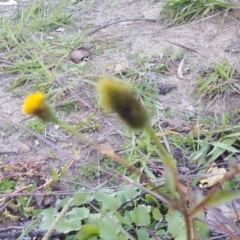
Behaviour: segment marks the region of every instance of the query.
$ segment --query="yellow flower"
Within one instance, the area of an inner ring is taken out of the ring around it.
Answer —
[[[44,94],[39,92],[35,92],[37,93],[30,94],[26,99],[22,109],[24,113],[30,115],[37,116],[43,120],[47,122],[51,122],[58,123],[58,120],[56,116],[55,115],[54,111],[51,106],[47,102]]]
[[[100,95],[101,100],[104,107],[109,110],[117,112],[120,117],[132,128],[141,128],[147,126],[149,123],[149,116],[146,110],[142,105],[136,97],[132,91],[131,87],[125,84],[122,84],[116,81],[116,79],[108,77],[103,77],[98,81],[97,85],[97,89]]]
[[[45,95],[42,93],[39,92],[31,94],[26,98],[25,102],[23,106],[23,111],[25,114],[32,115],[38,115],[39,112],[44,108],[45,100]]]

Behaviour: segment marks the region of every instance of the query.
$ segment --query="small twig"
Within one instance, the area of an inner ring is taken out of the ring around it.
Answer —
[[[89,35],[92,35],[101,30],[113,25],[123,22],[139,21],[146,21],[157,22],[157,20],[156,19],[140,18],[134,18],[132,19],[127,19],[119,20],[109,23],[106,24],[102,26],[97,28],[89,33]]]
[[[7,208],[8,204],[12,202],[13,200],[14,199],[10,199],[7,203],[3,204],[0,208],[0,213],[1,213]],[[6,201],[6,200],[5,199],[5,201]]]
[[[0,58],[0,63],[3,63],[9,65],[14,65],[12,62],[4,59]]]
[[[10,227],[3,230],[7,230],[5,231],[1,231],[0,229],[0,239],[15,239],[22,235],[21,234],[23,229],[22,227]],[[38,230],[34,230],[28,233],[28,236],[32,238],[41,237],[46,233],[46,231],[40,230],[36,229]],[[64,239],[65,235],[62,233],[54,232],[51,234],[51,238],[56,237],[63,237]],[[12,230],[14,230],[14,232],[9,232]],[[19,229],[21,230],[18,230]]]
[[[16,154],[18,152],[14,151],[0,151],[0,155],[9,154]]]
[[[203,56],[206,56],[197,51],[191,48],[185,46],[181,44],[172,42],[167,40],[164,40],[167,42],[174,45],[182,48],[191,52],[193,52]]]

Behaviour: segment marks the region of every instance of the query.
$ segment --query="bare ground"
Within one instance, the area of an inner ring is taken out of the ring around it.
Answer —
[[[166,48],[171,47],[177,50],[183,48],[185,52],[185,62],[183,67],[184,79],[179,79],[176,73],[179,62],[169,68],[170,72],[169,76],[162,76],[150,74],[145,77],[144,81],[154,81],[158,87],[161,83],[169,83],[177,86],[171,92],[163,96],[158,96],[159,110],[164,111],[169,106],[173,109],[177,109],[184,114],[187,110],[195,114],[200,112],[211,118],[216,114],[220,114],[236,111],[240,105],[240,98],[239,94],[230,95],[217,99],[207,108],[205,104],[195,105],[196,101],[192,96],[197,87],[197,73],[211,66],[216,62],[223,62],[227,60],[232,64],[238,64],[237,68],[240,73],[239,57],[240,49],[240,39],[238,35],[239,27],[239,20],[227,18],[221,30],[219,29],[223,16],[222,12],[211,17],[178,27],[168,27],[160,20],[156,22],[144,21],[124,22],[110,26],[95,33],[88,38],[89,44],[101,45],[104,49],[103,53],[98,55],[94,54],[88,59],[98,74],[108,74],[107,65],[111,63],[121,63],[133,69],[137,68],[136,60],[132,57],[138,53],[142,58],[152,56],[159,59]],[[29,137],[24,130],[11,128],[5,121],[0,120],[0,150],[2,165],[26,163],[40,164],[44,173],[44,179],[38,179],[38,185],[46,181],[52,168],[58,169],[72,161],[43,142],[33,137]],[[145,0],[120,0],[116,1],[102,0],[96,0],[89,3],[85,2],[70,7],[76,22],[75,28],[66,29],[62,34],[74,35],[79,31],[90,26],[96,28],[110,22],[133,18],[144,18],[159,19],[159,13],[165,3]],[[97,152],[87,145],[50,124],[45,131],[45,136],[56,145],[79,159],[71,166],[60,189],[69,189],[69,184],[66,179],[70,178],[80,185],[78,176],[81,169],[80,162],[90,162],[98,156]],[[8,118],[17,123],[21,122],[25,117],[20,110],[25,97],[30,92],[30,88],[27,84],[11,91],[5,90],[19,76],[15,75],[10,76],[0,72],[0,112]],[[101,117],[97,121],[102,124],[102,128],[99,132],[87,133],[89,137],[116,150],[127,140],[119,133],[123,127],[119,121],[113,116],[107,117],[100,113],[98,108],[97,112]],[[61,108],[57,109],[59,116],[68,123],[75,124],[78,119],[86,119],[93,110],[80,105],[77,111],[72,111],[68,116]],[[87,102],[95,109],[97,101],[95,93],[92,88],[81,83],[81,78],[76,76],[79,80],[79,88],[75,89],[81,98]],[[188,125],[186,119],[178,115],[167,120],[162,113],[161,119],[156,119],[162,122],[168,121],[168,128],[180,130]],[[11,17],[14,13],[16,6],[0,6],[0,15]],[[94,187],[99,186],[107,180],[108,176],[103,176],[90,184],[86,179],[85,184]],[[68,76],[62,76],[61,81],[72,81]],[[13,97],[14,92],[21,92],[20,97]],[[30,150],[21,150],[24,146],[30,147]],[[5,52],[1,52],[0,57],[4,59]]]

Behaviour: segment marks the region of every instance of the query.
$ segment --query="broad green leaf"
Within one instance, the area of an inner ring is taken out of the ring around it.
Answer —
[[[232,190],[220,191],[219,189],[219,191],[211,195],[211,197],[206,201],[206,205],[209,206],[214,206],[214,207],[219,205],[227,203],[239,197],[240,195],[240,190]]]
[[[156,208],[156,207],[152,209],[152,213],[154,220],[160,221],[163,217],[159,209],[160,208]]]
[[[105,240],[111,240],[116,239],[117,234],[119,233],[119,229],[114,225],[116,224],[111,224],[111,220],[115,222],[116,223],[118,222],[117,218],[112,216],[111,215],[110,219],[112,220],[104,218],[100,221],[99,225],[100,231],[100,237]],[[119,226],[121,226],[120,224]]]
[[[110,194],[103,193],[101,192],[97,192],[99,193],[94,193],[94,195],[95,199],[103,203],[102,204],[103,209],[109,210],[113,210],[113,211],[117,209],[120,205],[121,203],[119,199],[115,197],[110,195]]]
[[[109,194],[102,192],[95,192],[94,195],[95,200],[100,201],[104,201],[108,198]]]
[[[93,196],[88,193],[76,193],[73,195],[74,201],[74,205],[79,206],[84,204],[88,202],[93,200]]]
[[[123,216],[118,212],[115,213],[116,218],[117,216],[118,221],[124,224],[131,226],[132,222],[130,216],[129,218],[129,214],[126,214],[126,210],[124,216]]]
[[[132,220],[136,225],[141,226],[148,226],[150,223],[150,216],[146,208],[142,206],[139,206],[135,208],[131,213]]]
[[[221,142],[211,142],[210,144],[216,147],[224,149],[228,151],[236,153],[239,152],[237,149],[231,146]]]
[[[78,232],[76,235],[76,239],[79,240],[97,240],[100,233],[99,227],[97,225],[93,224],[85,224]]]
[[[145,240],[149,239],[149,235],[147,231],[145,229],[141,228],[139,229],[136,230],[136,231],[138,239],[139,240]]]
[[[87,218],[89,215],[89,211],[90,213],[89,209],[83,207],[81,208],[74,208],[69,212],[66,214],[71,217],[69,218],[82,219]]]
[[[104,209],[115,211],[121,204],[120,200],[119,199],[115,197],[110,197],[110,196],[102,202],[103,208]]]
[[[48,230],[50,226],[51,226],[55,219],[53,216],[52,218],[48,218],[43,220],[44,221],[39,224],[39,228],[43,230]]]
[[[44,209],[41,213],[41,215],[49,217],[54,218],[54,215],[55,217],[58,213],[56,208],[47,208],[49,209]]]
[[[67,204],[70,199],[70,197],[65,197],[65,198],[61,200],[60,206],[63,207]]]
[[[72,231],[76,231],[80,229],[82,227],[81,222],[80,220],[72,219],[68,219],[64,220],[60,220],[57,224],[55,228],[58,232],[67,233],[71,232]]]
[[[138,191],[134,189],[128,188],[125,189],[117,192],[117,193],[116,197],[121,200],[121,202],[125,201],[137,195],[138,193]]]
[[[169,214],[166,215],[166,220],[168,223],[168,232],[173,236],[175,240],[185,240],[187,239],[187,235],[185,226],[185,222],[183,217],[181,213],[178,211],[174,211],[173,213]]]
[[[98,225],[100,221],[102,218],[101,214],[97,213],[92,213],[94,214],[90,214],[88,218],[86,219],[86,223],[89,224],[91,224]]]

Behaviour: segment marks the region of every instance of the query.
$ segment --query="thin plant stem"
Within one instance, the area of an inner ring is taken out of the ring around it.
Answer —
[[[56,226],[59,221],[64,217],[74,200],[73,197],[69,199],[69,200],[63,208],[61,212],[59,214],[55,219],[51,226],[50,227],[48,231],[47,231],[42,239],[42,240],[46,240],[50,239],[50,237]]]
[[[150,136],[159,152],[161,156],[163,161],[172,172],[175,172],[175,164],[163,146],[157,137],[155,132],[152,126],[149,125],[147,128],[148,131]]]

